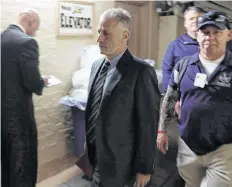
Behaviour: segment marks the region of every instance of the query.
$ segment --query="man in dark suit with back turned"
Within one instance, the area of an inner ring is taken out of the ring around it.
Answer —
[[[38,55],[38,43],[30,36],[34,36],[40,25],[40,19],[38,14],[35,10],[29,9],[22,12],[19,17],[19,23],[14,25],[10,25],[6,30],[1,33],[1,82],[2,89],[1,92],[2,108],[1,115],[1,145],[2,187],[35,187],[37,175],[37,133],[32,97],[32,92],[38,95],[42,94],[43,87],[47,85],[47,78],[41,78],[38,66],[39,64]]]
[[[98,41],[101,53],[105,55],[105,58],[95,61],[92,67],[89,86],[89,94],[86,112],[86,142],[89,160],[94,170],[91,187],[116,187],[133,186],[136,181],[136,187],[143,187],[147,185],[154,170],[155,153],[156,143],[156,133],[159,117],[160,95],[156,74],[154,68],[149,65],[143,60],[132,55],[127,48],[130,32],[131,16],[125,9],[115,8],[106,11],[101,15],[98,28]],[[128,181],[132,181],[129,186]]]

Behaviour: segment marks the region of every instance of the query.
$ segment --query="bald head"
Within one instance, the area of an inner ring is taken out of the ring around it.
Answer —
[[[35,36],[36,35],[36,31],[38,31],[40,26],[40,19],[39,15],[37,11],[33,9],[26,9],[22,11],[19,15],[19,24],[24,27],[26,33],[31,36]]]

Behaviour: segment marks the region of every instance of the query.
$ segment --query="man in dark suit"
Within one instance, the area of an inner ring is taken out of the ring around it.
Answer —
[[[40,19],[35,10],[26,10],[20,14],[18,25],[10,25],[6,30],[1,33],[1,52],[2,56],[1,60],[2,64],[1,79],[1,97],[2,101],[1,122],[2,126],[1,135],[1,155],[2,177],[2,187],[35,187],[37,175],[37,132],[33,106],[32,93],[39,95],[42,94],[43,87],[47,85],[48,80],[45,78],[41,78],[38,66],[39,64],[38,43],[30,36],[34,36],[40,25]]]
[[[154,68],[149,65],[143,60],[132,55],[127,48],[130,32],[131,17],[129,13],[123,9],[116,8],[107,10],[101,15],[98,28],[98,41],[101,53],[105,55],[105,58],[95,61],[92,67],[89,86],[89,94],[86,112],[86,142],[89,160],[94,170],[93,178],[91,187],[116,187],[133,186],[136,181],[136,187],[142,187],[146,186],[150,179],[151,174],[154,172],[154,168],[156,141],[156,134],[159,117],[160,95],[157,78]]]

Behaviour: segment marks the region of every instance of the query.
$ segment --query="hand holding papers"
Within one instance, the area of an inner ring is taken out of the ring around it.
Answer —
[[[48,80],[48,84],[45,86],[49,87],[57,85],[62,83],[62,81],[52,75],[48,76],[42,76],[43,79],[47,79]]]

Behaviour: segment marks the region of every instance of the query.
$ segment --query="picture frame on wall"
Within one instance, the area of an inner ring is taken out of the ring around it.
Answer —
[[[70,0],[60,0],[58,6],[58,15],[57,32],[57,36],[94,36],[94,32],[93,30],[95,27],[95,22],[94,18],[95,10],[94,4],[93,2],[89,2]]]

